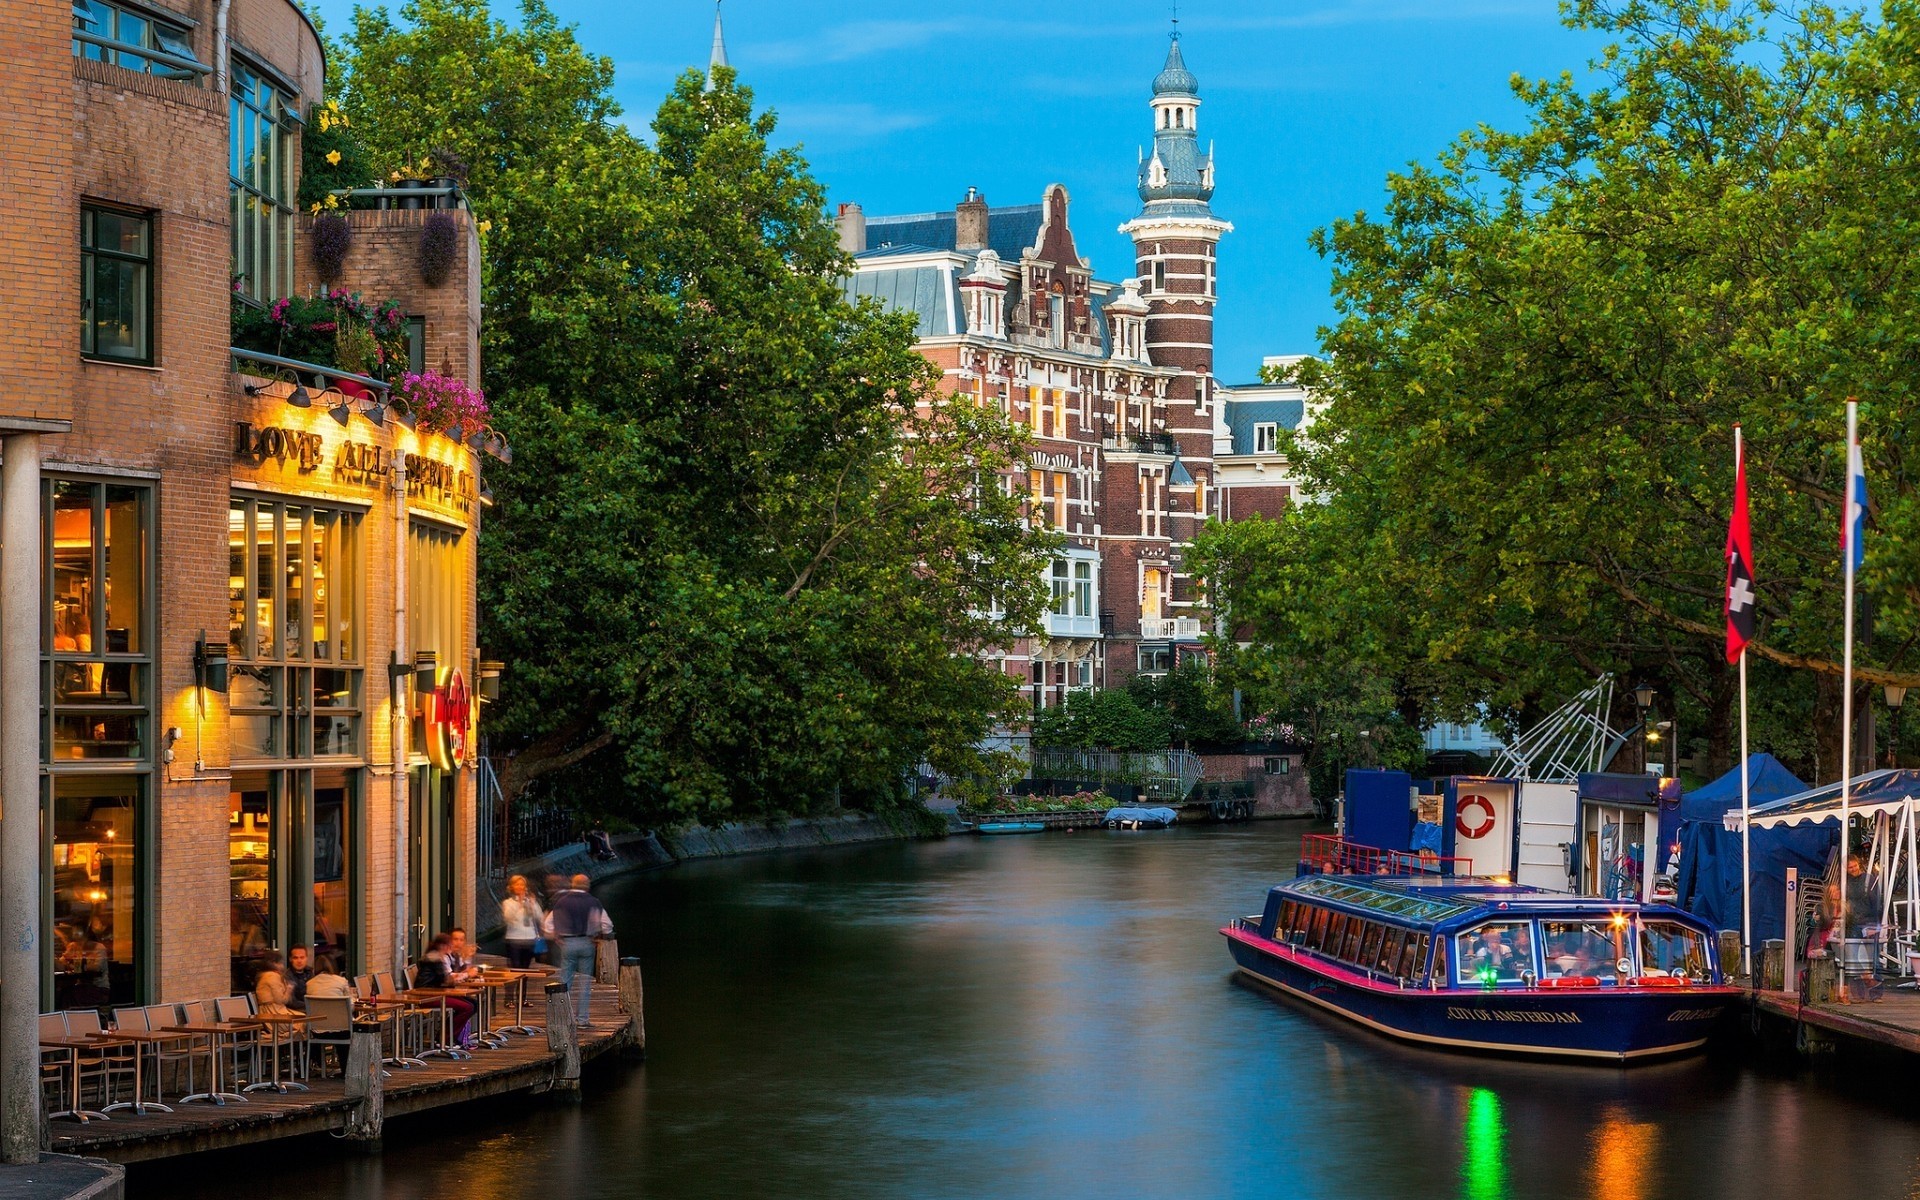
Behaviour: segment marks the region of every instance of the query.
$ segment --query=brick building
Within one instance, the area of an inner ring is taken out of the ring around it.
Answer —
[[[1202,521],[1259,512],[1278,516],[1295,494],[1274,430],[1298,427],[1306,412],[1299,390],[1281,386],[1226,387],[1215,378],[1212,335],[1218,245],[1233,226],[1213,213],[1214,159],[1198,140],[1199,90],[1175,36],[1151,93],[1153,143],[1137,166],[1140,212],[1119,229],[1132,243],[1131,271],[1117,282],[1097,278],[1070,225],[1068,191],[1052,184],[1038,204],[994,208],[973,188],[952,211],[869,217],[858,204],[842,204],[837,220],[842,245],[857,261],[847,291],[917,315],[921,351],[943,371],[948,388],[999,408],[1034,436],[1027,486],[1037,514],[1068,539],[1050,571],[1054,600],[1044,628],[1008,647],[1004,668],[1025,678],[1036,706],[1058,704],[1071,689],[1119,685],[1136,673],[1161,673],[1185,656],[1197,655],[1212,621],[1184,555]]]
[[[329,364],[250,355],[236,371],[232,311],[320,289],[309,251],[310,218],[295,210],[302,132],[322,94],[324,59],[317,32],[291,0],[76,0],[75,5],[11,4],[0,13],[5,188],[0,194],[0,279],[12,305],[0,336],[0,902],[9,933],[0,952],[0,1076],[8,1154],[14,1153],[18,1018],[23,1009],[192,999],[229,993],[261,950],[310,943],[333,948],[352,971],[392,968],[427,929],[473,920],[476,569],[483,457],[473,431],[406,427],[400,394]],[[479,237],[456,192],[423,193],[404,208],[349,213],[354,238],[336,284],[398,303],[411,361],[478,383]],[[437,287],[421,278],[421,229],[451,221],[460,252]]]

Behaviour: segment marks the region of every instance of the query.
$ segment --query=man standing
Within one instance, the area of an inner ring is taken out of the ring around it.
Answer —
[[[300,1012],[306,1011],[306,988],[315,973],[311,960],[310,950],[305,944],[294,944],[289,950],[287,966],[282,971],[290,990],[289,1007]]]
[[[585,873],[572,876],[571,886],[553,898],[545,920],[545,935],[560,946],[560,981],[574,999],[578,1026],[584,1030],[589,1020],[590,991],[595,967],[597,939],[613,936],[613,927],[604,907],[587,891],[591,881]],[[577,992],[574,987],[576,977],[580,977]]]

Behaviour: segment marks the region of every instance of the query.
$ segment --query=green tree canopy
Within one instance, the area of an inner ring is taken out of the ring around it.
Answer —
[[[415,0],[399,19],[361,10],[344,53],[353,126],[375,152],[400,157],[442,146],[468,162],[475,213],[487,221],[484,343],[489,397],[516,450],[482,540],[482,632],[488,651],[509,664],[489,725],[506,788],[621,786],[635,818],[714,818],[889,801],[916,763],[964,773],[979,739],[1014,696],[1014,682],[970,653],[1006,635],[993,610],[1016,627],[1038,621],[1045,542],[1022,523],[1016,497],[983,485],[1019,461],[1021,435],[994,413],[940,399],[937,373],[916,352],[911,320],[845,302],[840,281],[849,267],[824,216],[824,194],[797,153],[769,145],[775,122],[724,69],[712,83],[689,71],[658,109],[649,148],[615,122],[610,63],[585,54],[538,0],[526,0],[518,28],[493,19],[481,0]]]
[[[1213,529],[1201,553],[1221,601],[1279,663],[1348,663],[1375,677],[1410,722],[1491,712],[1527,722],[1606,670],[1682,698],[1682,726],[1705,732],[1712,767],[1727,764],[1735,677],[1722,658],[1722,550],[1732,489],[1732,425],[1747,434],[1759,610],[1753,682],[1761,718],[1777,717],[1778,747],[1813,751],[1804,769],[1836,774],[1841,637],[1837,502],[1843,473],[1843,400],[1856,395],[1873,501],[1861,589],[1870,602],[1858,680],[1920,683],[1913,657],[1920,563],[1908,550],[1920,519],[1903,455],[1915,434],[1920,328],[1911,319],[1920,285],[1920,181],[1908,167],[1920,154],[1920,68],[1912,4],[1889,4],[1883,23],[1814,3],[1787,10],[1726,0],[1575,0],[1568,23],[1610,36],[1588,88],[1571,77],[1514,84],[1531,116],[1517,133],[1485,128],[1464,135],[1437,162],[1390,176],[1385,213],[1335,222],[1315,243],[1333,262],[1339,320],[1298,375],[1325,405],[1291,454],[1320,502],[1295,511],[1279,529]],[[1805,745],[1809,712],[1821,741]]]

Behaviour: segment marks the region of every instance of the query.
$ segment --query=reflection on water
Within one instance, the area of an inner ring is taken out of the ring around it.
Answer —
[[[1233,979],[1217,925],[1259,907],[1264,887],[1291,873],[1300,826],[1275,824],[1156,833],[1083,833],[854,848],[703,864],[635,877],[603,889],[623,941],[645,959],[650,1062],[603,1072],[575,1107],[522,1098],[453,1120],[393,1124],[383,1159],[347,1159],[325,1144],[136,1175],[135,1197],[222,1197],[253,1175],[284,1196],[493,1197],[517,1182],[552,1197],[1061,1197],[1652,1198],[1829,1194],[1843,1164],[1848,1198],[1920,1196],[1920,1128],[1907,1110],[1852,1100],[1825,1085],[1700,1058],[1627,1070],[1481,1059],[1401,1046]]]
[[[1465,1200],[1499,1200],[1507,1195],[1505,1165],[1506,1147],[1500,1100],[1493,1090],[1478,1087],[1471,1089],[1468,1097],[1463,1142],[1463,1174],[1465,1181]]]

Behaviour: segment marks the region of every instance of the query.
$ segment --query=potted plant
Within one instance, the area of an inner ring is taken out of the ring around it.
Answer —
[[[458,225],[451,214],[444,212],[433,212],[426,217],[421,227],[418,255],[422,279],[430,287],[438,287],[445,283],[451,272],[460,248]]]

